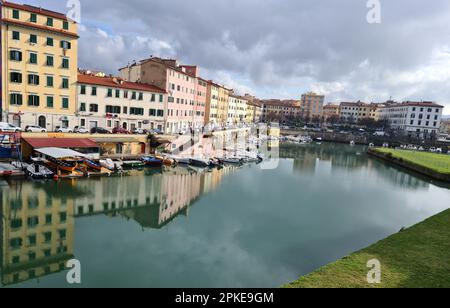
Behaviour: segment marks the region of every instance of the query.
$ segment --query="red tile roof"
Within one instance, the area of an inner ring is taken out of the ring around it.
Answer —
[[[24,27],[29,28],[37,29],[59,34],[75,38],[79,38],[79,36],[75,33],[74,33],[67,31],[46,26],[39,25],[32,23],[15,20],[11,19],[3,18],[1,19],[2,23],[11,24]]]
[[[4,1],[2,5],[10,8],[22,10],[33,13],[40,14],[46,16],[55,18],[67,21],[69,20],[66,16],[66,15],[62,13],[56,12],[38,7],[33,6],[24,4],[23,5]]]
[[[22,138],[23,140],[35,149],[50,147],[65,148],[96,148],[100,146],[97,143],[90,139],[86,138],[33,138]]]
[[[116,77],[100,77],[87,74],[78,74],[78,84],[87,84],[92,85],[103,86],[113,88],[118,88],[130,90],[134,90],[151,92],[162,93],[166,93],[166,91],[162,89],[152,85],[140,83],[128,82],[120,78]]]

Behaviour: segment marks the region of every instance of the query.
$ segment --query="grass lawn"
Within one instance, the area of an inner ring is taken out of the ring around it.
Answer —
[[[450,287],[450,209],[411,228],[396,234],[370,247],[324,267],[309,275],[303,277],[296,281],[283,287],[288,288],[397,288]],[[373,259],[378,259],[381,263],[381,271],[382,277],[381,284],[373,285],[367,283],[366,278],[368,273],[367,262]]]
[[[411,151],[403,150],[398,150],[387,148],[377,148],[376,151],[383,153],[390,153],[395,158],[400,158],[406,161],[420,165],[440,173],[450,174],[450,155],[432,153],[428,152]]]

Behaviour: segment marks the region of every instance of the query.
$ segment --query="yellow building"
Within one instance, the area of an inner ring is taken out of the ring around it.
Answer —
[[[10,123],[23,128],[28,125],[38,125],[49,130],[54,130],[56,126],[71,127],[77,124],[75,119],[76,105],[77,57],[77,23],[69,19],[63,14],[27,5],[21,5],[0,1],[1,11],[1,69],[1,121]]]
[[[218,117],[219,95],[219,88],[220,86],[211,81],[209,81],[207,85],[207,96],[205,112],[205,125],[207,125],[214,126],[218,124]]]
[[[219,87],[218,104],[218,121],[219,125],[223,125],[222,126],[226,124],[228,119],[228,114],[229,96],[232,90],[222,86]]]

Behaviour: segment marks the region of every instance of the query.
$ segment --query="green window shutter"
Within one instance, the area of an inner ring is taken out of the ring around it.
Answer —
[[[12,14],[14,19],[20,19],[20,15],[19,10],[13,10],[13,13]]]
[[[54,39],[49,37],[47,39],[47,46],[54,46]]]
[[[85,95],[86,93],[86,86],[85,85],[81,85],[80,93],[81,95]]]
[[[97,88],[96,87],[92,87],[92,91],[91,94],[92,96],[96,96],[97,94]]]
[[[107,93],[107,97],[112,97],[112,89],[108,89]]]
[[[54,22],[53,24],[53,18],[49,18],[51,17],[47,18],[47,26],[52,27],[53,27]]]
[[[37,62],[37,54],[33,53],[31,53],[30,56],[30,63],[33,64],[37,64],[38,60]]]
[[[47,87],[53,87],[54,85],[53,76],[47,76]]]
[[[159,98],[159,102],[162,103],[163,103],[163,95],[160,95]]]
[[[37,44],[37,36],[33,34],[31,34],[30,37],[30,43]]]
[[[64,109],[68,109],[69,107],[69,99],[67,98],[62,98],[62,108]]]
[[[63,78],[62,81],[62,88],[64,89],[68,89],[69,87],[69,80],[67,78]]]
[[[54,104],[54,98],[50,96],[48,96],[47,99],[47,107],[49,108],[53,108]]]
[[[15,40],[20,40],[20,32],[17,31],[13,31],[12,34],[12,39]]]
[[[69,69],[69,59],[65,58],[62,60],[62,68],[67,69]]]
[[[53,56],[47,56],[47,60],[46,62],[47,66],[53,67],[54,65],[54,60]]]
[[[69,23],[67,21],[63,21],[63,29],[65,30],[69,30]]]
[[[31,13],[30,16],[30,22],[35,23],[37,22],[37,15],[33,13]]]

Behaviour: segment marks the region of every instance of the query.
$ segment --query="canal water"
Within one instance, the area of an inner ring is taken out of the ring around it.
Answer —
[[[364,148],[333,144],[311,145],[281,145],[280,160],[277,169],[263,170],[258,165],[230,168],[205,173],[184,168],[171,169],[162,173],[154,170],[136,171],[130,176],[55,182],[2,181],[0,187],[1,211],[1,286],[6,287],[72,287],[67,283],[65,263],[70,259],[78,259],[81,265],[81,287],[278,287],[354,251],[358,250],[442,211],[449,207],[450,190],[409,173],[368,157]]]

